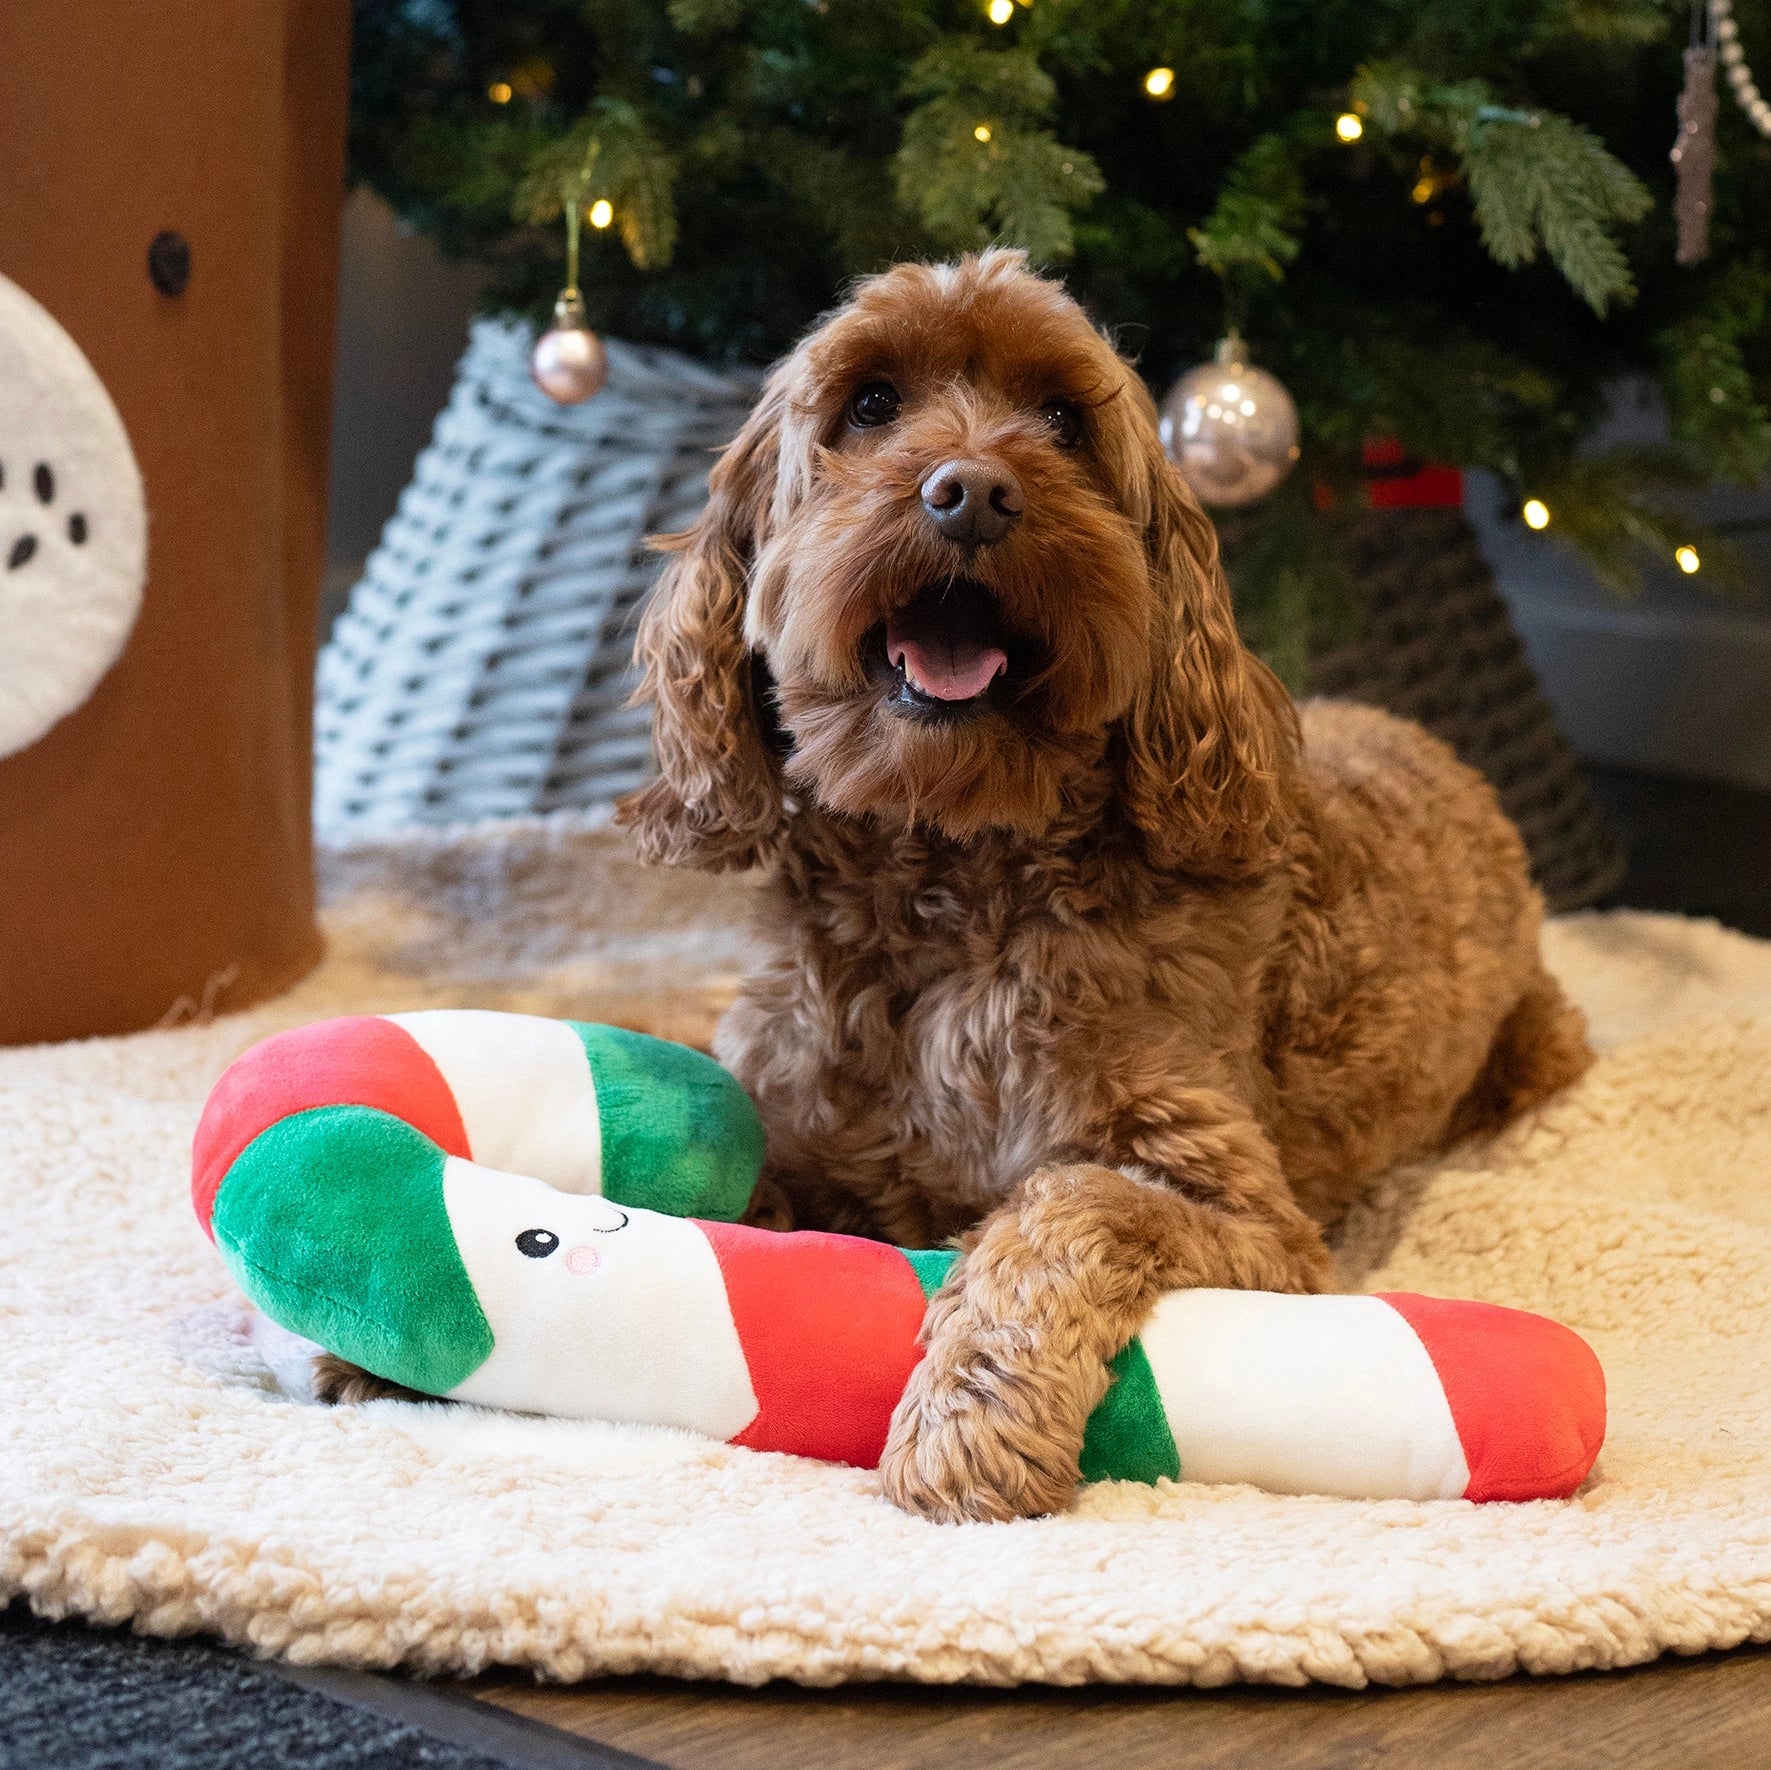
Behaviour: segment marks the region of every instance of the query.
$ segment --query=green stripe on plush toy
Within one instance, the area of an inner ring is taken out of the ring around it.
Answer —
[[[600,1118],[605,1197],[673,1215],[735,1218],[744,1211],[764,1159],[764,1135],[751,1103],[731,1073],[696,1050],[616,1027],[575,1021],[569,1023],[583,1043],[594,1079]]]
[[[386,1378],[427,1393],[446,1393],[487,1360],[494,1339],[459,1253],[442,1192],[446,1157],[432,1140],[391,1114],[363,1106],[321,1107],[283,1119],[259,1134],[233,1164],[216,1200],[211,1228],[228,1267],[252,1303],[289,1329]]]
[[[1140,1342],[1132,1341],[1109,1363],[1111,1386],[1088,1420],[1081,1459],[1084,1480],[1122,1479],[1154,1484],[1158,1479],[1181,1479],[1180,1461],[1151,1366]],[[942,1287],[960,1256],[955,1250],[898,1250],[907,1262],[926,1301]]]
[[[1134,1339],[1109,1363],[1112,1386],[1087,1421],[1080,1465],[1083,1480],[1123,1479],[1153,1484],[1162,1479],[1181,1480],[1181,1465],[1152,1367],[1141,1343]]]

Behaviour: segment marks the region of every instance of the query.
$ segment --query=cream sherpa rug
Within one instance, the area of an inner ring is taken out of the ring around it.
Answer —
[[[711,1445],[676,1433],[515,1418],[442,1405],[320,1410],[283,1394],[187,1202],[187,1147],[205,1089],[228,1059],[269,1028],[342,1010],[452,1001],[639,1018],[679,1033],[703,1027],[743,955],[733,923],[744,889],[636,872],[595,832],[555,823],[497,842],[474,838],[348,855],[336,869],[328,965],[269,1011],[112,1041],[0,1053],[0,1594],[162,1633],[203,1630],[293,1658],[466,1674],[502,1662],[563,1679],[634,1669],[730,1679],[1112,1680],[1391,1683],[1608,1667],[1771,1636],[1771,947],[1708,924],[1625,914],[1564,920],[1546,935],[1550,961],[1590,1013],[1604,1058],[1581,1086],[1496,1142],[1394,1177],[1343,1249],[1350,1282],[1488,1298],[1557,1315],[1590,1337],[1609,1371],[1612,1430],[1595,1477],[1573,1501],[1524,1505],[1363,1504],[1183,1485],[1094,1487],[1061,1519],[937,1529],[884,1506],[867,1474]]]

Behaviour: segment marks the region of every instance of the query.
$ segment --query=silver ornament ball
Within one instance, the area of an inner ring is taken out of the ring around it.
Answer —
[[[531,378],[547,396],[560,405],[573,405],[589,399],[604,386],[608,372],[607,352],[600,338],[587,325],[582,300],[570,290],[556,304],[553,326],[536,341],[531,358]]]
[[[1285,387],[1271,374],[1250,364],[1234,332],[1218,345],[1214,361],[1189,370],[1176,381],[1163,403],[1160,428],[1163,445],[1194,493],[1206,504],[1228,509],[1247,506],[1269,494],[1289,473],[1299,457],[1299,423],[1296,408]]]

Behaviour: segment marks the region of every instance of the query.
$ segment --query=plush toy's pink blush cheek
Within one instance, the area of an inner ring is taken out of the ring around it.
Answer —
[[[571,1248],[566,1255],[566,1264],[568,1271],[577,1276],[587,1276],[595,1272],[601,1264],[600,1256],[595,1248],[588,1244],[580,1244]]]

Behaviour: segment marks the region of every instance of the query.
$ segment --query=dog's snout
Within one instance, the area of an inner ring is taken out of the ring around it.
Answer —
[[[987,545],[1003,539],[1021,515],[1025,504],[1022,488],[1016,476],[999,462],[983,459],[951,460],[936,468],[921,485],[921,498],[929,519],[945,538],[967,546]]]

